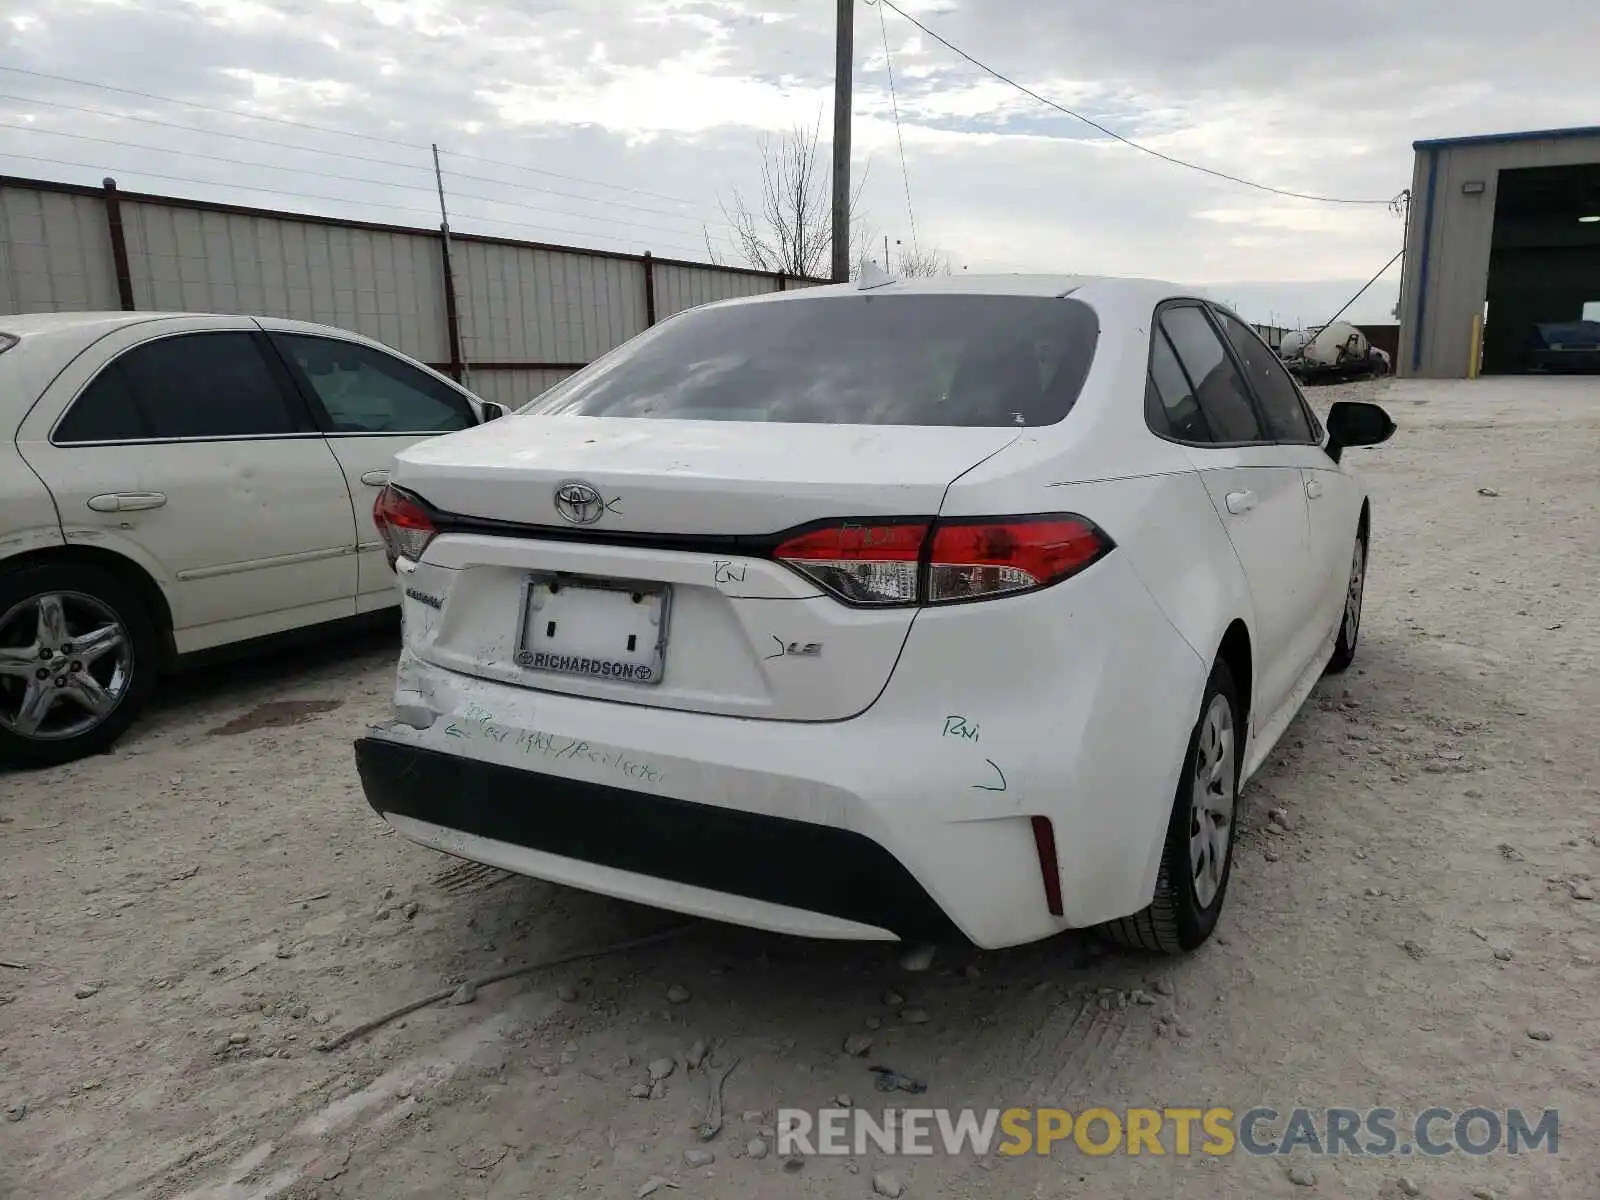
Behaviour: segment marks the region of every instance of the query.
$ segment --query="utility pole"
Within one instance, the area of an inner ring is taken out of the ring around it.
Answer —
[[[468,374],[461,346],[459,315],[454,284],[450,234],[438,147],[432,144],[432,155],[441,214],[441,226],[442,270],[450,355],[450,375],[458,382],[463,382]]]
[[[885,253],[884,262],[884,269],[886,273],[892,274],[890,263],[889,236],[886,233],[884,236],[884,249]]]
[[[851,127],[852,109],[854,0],[837,0],[832,189],[832,278],[835,283],[847,282],[850,274]]]

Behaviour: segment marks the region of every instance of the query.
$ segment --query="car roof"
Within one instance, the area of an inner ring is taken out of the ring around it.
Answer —
[[[162,312],[76,311],[72,312],[41,312],[0,316],[0,331],[22,337],[77,332],[87,336],[97,336],[118,327],[149,321],[179,318],[198,314]]]
[[[963,274],[926,278],[893,278],[881,283],[799,286],[784,291],[722,301],[717,306],[762,303],[781,303],[843,296],[946,295],[1041,297],[1073,296],[1103,310],[1129,309],[1146,312],[1163,299],[1181,297],[1210,299],[1204,289],[1157,279],[1037,273],[993,274]]]

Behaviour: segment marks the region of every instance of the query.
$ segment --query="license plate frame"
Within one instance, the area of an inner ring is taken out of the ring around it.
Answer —
[[[559,573],[535,573],[525,576],[521,590],[514,662],[525,672],[551,678],[583,679],[645,687],[658,686],[664,675],[672,594],[671,584]],[[601,639],[594,626],[605,623],[610,613],[617,614],[616,648],[571,645],[573,625],[597,642]],[[629,614],[636,605],[642,612]]]

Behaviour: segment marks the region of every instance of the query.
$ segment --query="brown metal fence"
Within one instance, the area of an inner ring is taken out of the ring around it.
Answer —
[[[102,188],[0,176],[0,313],[105,309],[250,313],[323,322],[369,335],[464,381],[487,398],[518,404],[663,318],[694,305],[823,282],[733,267],[479,235],[341,219],[122,191],[108,178]]]
[[[698,304],[822,283],[817,280],[689,261],[502,238],[343,219],[121,191],[110,178],[100,188],[0,175],[0,313],[105,309],[250,313],[322,322],[370,335],[463,381],[487,398],[518,405],[663,318]],[[1370,327],[1372,343],[1395,353],[1398,327]],[[1255,329],[1276,349],[1285,329],[1258,324]]]

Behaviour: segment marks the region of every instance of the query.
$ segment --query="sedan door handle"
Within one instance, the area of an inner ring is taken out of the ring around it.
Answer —
[[[93,496],[87,500],[87,507],[94,511],[103,513],[147,510],[159,508],[165,505],[167,501],[166,494],[159,492],[118,492]]]
[[[1238,515],[1252,510],[1257,505],[1257,497],[1255,493],[1249,490],[1238,492],[1229,492],[1226,497],[1226,507],[1231,514]]]
[[[380,487],[388,484],[390,475],[388,471],[380,470],[374,470],[363,473],[360,477],[361,482],[366,485]]]
[[[1323,486],[1320,480],[1313,478],[1306,481],[1306,493],[1309,498],[1315,499],[1320,497],[1323,493]]]

